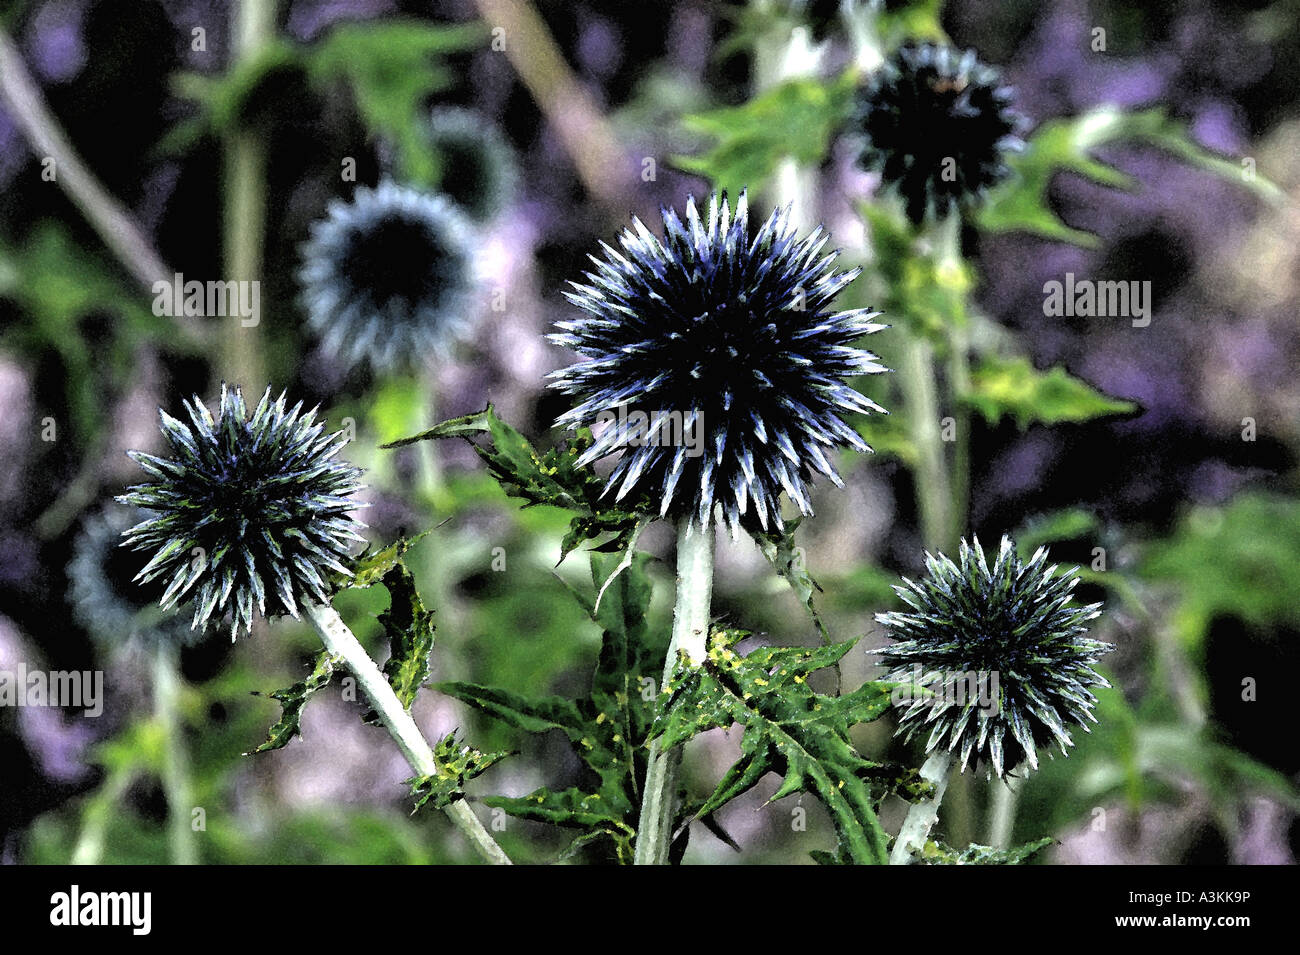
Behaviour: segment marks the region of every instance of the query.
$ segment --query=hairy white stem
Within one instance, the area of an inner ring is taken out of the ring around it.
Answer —
[[[680,652],[694,665],[698,666],[706,656],[713,577],[714,529],[693,528],[690,521],[683,521],[678,530],[676,595],[673,630],[664,671],[665,685],[671,676]],[[656,739],[650,748],[635,849],[634,865],[668,865],[681,750],[680,746],[664,752]]]
[[[890,865],[906,865],[913,861],[913,855],[922,848],[937,818],[938,810],[947,786],[953,758],[948,750],[940,748],[930,755],[920,770],[922,780],[934,784],[934,795],[912,805],[896,840],[890,859]]]
[[[438,768],[431,747],[408,712],[397,698],[386,678],[332,606],[308,602],[303,608],[305,614],[314,626],[327,650],[344,661],[411,767],[421,776],[436,775]],[[510,859],[462,799],[452,803],[444,810],[484,859],[491,864],[510,864]]]

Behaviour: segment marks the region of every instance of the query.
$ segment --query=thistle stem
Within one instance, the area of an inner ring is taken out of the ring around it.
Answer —
[[[1013,773],[1009,774],[1005,780],[994,780],[988,837],[988,842],[991,847],[1002,850],[1009,848],[1014,832],[1014,827],[1020,793],[1025,781],[1022,769],[1018,769]]]
[[[181,694],[178,651],[175,647],[160,643],[153,653],[153,679],[155,714],[162,730],[162,757],[161,780],[167,806],[167,833],[172,865],[195,865],[198,861],[194,836],[190,821],[193,798],[188,758],[184,745],[179,703]]]
[[[673,629],[665,666],[663,681],[666,686],[671,677],[680,653],[684,655],[688,665],[699,666],[706,654],[713,576],[714,548],[714,529],[693,527],[691,521],[683,520],[678,528],[676,592]],[[681,748],[676,747],[664,752],[657,740],[651,743],[635,849],[634,865],[667,865],[669,860]]]
[[[930,755],[920,770],[921,779],[934,785],[934,795],[912,804],[891,853],[890,865],[905,865],[913,862],[913,855],[922,849],[937,818],[938,810],[947,786],[953,758],[948,750],[940,748]]]
[[[82,812],[82,827],[70,857],[71,865],[98,865],[102,861],[108,825],[115,809],[125,796],[135,778],[136,770],[134,766],[111,768],[99,791],[90,797]]]
[[[903,359],[904,372],[897,376],[907,410],[911,436],[917,447],[918,460],[914,477],[922,534],[927,549],[940,550],[948,546],[948,537],[953,524],[951,486],[942,447],[933,351],[929,343],[919,334],[906,343]]]
[[[329,652],[343,659],[411,767],[421,776],[437,775],[438,767],[431,748],[408,711],[401,704],[384,675],[332,606],[308,602],[303,609]],[[462,832],[485,861],[494,864],[510,865],[509,858],[463,800],[451,803],[444,811]]]

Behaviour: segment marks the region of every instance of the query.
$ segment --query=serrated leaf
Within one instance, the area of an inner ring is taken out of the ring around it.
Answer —
[[[525,436],[499,418],[490,404],[481,412],[449,420],[416,435],[385,444],[383,448],[395,448],[426,440],[461,438],[469,441],[507,494],[525,501],[525,506],[549,505],[576,512],[561,545],[561,559],[583,543],[612,534],[598,549],[626,553],[653,507],[646,498],[614,506],[604,497],[605,481],[590,468],[576,466],[580,455],[592,444],[591,432],[581,428],[563,445],[538,453]],[[474,438],[485,435],[490,439],[486,445],[473,443]]]
[[[328,651],[322,651],[317,657],[310,675],[305,679],[287,688],[269,693],[269,697],[279,702],[283,709],[281,717],[269,730],[268,739],[251,753],[266,752],[284,747],[296,736],[300,735],[300,721],[303,708],[311,697],[330,683],[336,668],[343,666],[342,658],[333,657]]]
[[[398,563],[384,575],[383,582],[390,594],[390,607],[377,617],[389,642],[390,656],[381,669],[405,709],[410,709],[419,690],[427,681],[430,671],[430,659],[435,639],[435,628],[432,611],[426,609],[416,590],[413,576],[405,566]],[[363,719],[375,725],[381,722],[377,713],[371,711]]]
[[[857,76],[853,69],[828,82],[803,78],[789,80],[736,107],[726,107],[686,117],[683,122],[687,130],[717,140],[702,156],[674,156],[673,164],[712,182],[718,189],[761,191],[784,159],[793,159],[804,164],[819,164],[828,151],[831,138],[850,115]]]
[[[711,634],[707,659],[699,666],[679,667],[665,690],[665,701],[650,733],[666,750],[706,730],[742,724],[741,757],[731,766],[699,812],[710,813],[751,788],[770,771],[783,777],[773,799],[801,791],[815,795],[826,805],[836,826],[839,850],[856,863],[884,864],[888,857],[888,839],[876,815],[876,805],[890,790],[889,780],[898,778],[891,767],[863,758],[849,739],[850,726],[875,719],[889,710],[891,683],[868,683],[843,698],[819,694],[808,685],[809,674],[838,662],[856,641],[813,648],[761,647],[742,657],[734,648],[747,635],[742,631],[718,630]]]
[[[413,812],[428,804],[437,809],[442,809],[465,797],[464,787],[466,783],[480,775],[493,765],[511,754],[504,752],[485,753],[457,741],[455,731],[435,744],[434,755],[438,770],[437,774],[413,777],[407,781],[416,800]]]
[[[971,386],[965,400],[991,424],[995,424],[1005,417],[1013,417],[1021,430],[1033,423],[1054,424],[1064,422],[1081,422],[1105,416],[1132,413],[1137,407],[1134,403],[1109,397],[1057,366],[1045,372],[1037,370],[1026,357],[1002,358],[988,355],[972,373]]]
[[[934,840],[929,840],[918,855],[922,864],[939,865],[1013,865],[1022,864],[1048,846],[1055,844],[1055,839],[1047,837],[1007,850],[999,850],[989,846],[973,844],[959,850]]]
[[[426,531],[410,538],[400,538],[392,544],[375,552],[366,552],[355,559],[352,566],[353,576],[350,580],[344,579],[344,582],[353,587],[369,587],[384,581],[385,576],[400,565],[406,553],[430,531]]]
[[[558,730],[564,733],[590,776],[590,784],[557,791],[545,787],[525,797],[492,797],[484,802],[518,816],[570,828],[586,829],[591,836],[609,840],[614,861],[628,863],[632,858],[644,753],[640,743],[649,731],[654,703],[643,699],[639,679],[645,675],[657,676],[663,669],[664,642],[650,635],[645,616],[653,592],[645,568],[649,556],[637,553],[623,571],[610,580],[617,558],[592,554],[592,585],[599,590],[608,581],[598,611],[594,600],[575,593],[582,606],[603,631],[601,649],[588,697],[574,701],[557,696],[530,699],[502,690],[465,683],[442,684],[439,689],[477,709],[525,731],[537,733]]]
[[[830,636],[815,606],[814,597],[823,590],[807,569],[804,553],[795,543],[794,534],[802,518],[787,522],[785,530],[761,531],[754,533],[754,538],[764,556],[778,573],[788,584],[806,610],[824,643],[831,643]]]
[[[1024,151],[1007,156],[1014,175],[991,191],[976,218],[981,227],[990,231],[1023,231],[1088,247],[1096,247],[1096,235],[1067,226],[1051,209],[1046,196],[1053,176],[1059,171],[1070,171],[1108,187],[1129,189],[1137,185],[1131,177],[1092,156],[1095,148],[1121,141],[1148,143],[1171,153],[1187,163],[1237,183],[1271,201],[1280,199],[1280,190],[1262,176],[1247,177],[1241,165],[1195,144],[1185,123],[1169,117],[1161,107],[1127,113],[1114,106],[1103,106],[1077,117],[1050,120],[1042,124],[1027,141]]]

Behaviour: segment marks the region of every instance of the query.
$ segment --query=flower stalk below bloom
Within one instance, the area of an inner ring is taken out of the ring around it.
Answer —
[[[303,608],[305,616],[311,621],[328,652],[343,660],[413,769],[421,776],[436,775],[438,767],[431,748],[408,711],[403,707],[383,674],[332,606],[309,601]],[[479,853],[488,863],[509,865],[511,861],[463,800],[452,803],[444,810]]]

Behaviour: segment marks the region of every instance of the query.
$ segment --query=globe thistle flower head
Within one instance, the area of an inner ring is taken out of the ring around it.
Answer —
[[[233,635],[250,630],[255,610],[268,617],[286,614],[296,617],[301,602],[329,600],[329,572],[352,576],[346,564],[351,543],[365,541],[357,532],[363,526],[348,513],[361,505],[350,496],[360,489],[360,470],[334,459],[346,440],[342,432],[327,434],[312,410],[303,412],[301,402],[287,409],[285,395],[273,400],[269,388],[250,417],[240,392],[223,386],[215,417],[197,396],[185,403],[189,424],[160,411],[163,433],[172,456],[166,458],[130,451],[152,481],[131,488],[117,500],[149,510],[152,516],[126,531],[123,545],[153,554],[137,575],[139,582],[165,581],[160,603],[166,609],[193,598],[193,628],[205,628],[213,618],[233,617]]]
[[[904,199],[908,218],[918,225],[927,215],[946,216],[954,205],[976,197],[1009,174],[1005,153],[1024,148],[1019,135],[1026,121],[1011,108],[1012,90],[1001,85],[998,71],[979,62],[972,51],[960,52],[944,46],[926,45],[902,47],[872,78],[859,101],[858,124],[867,141],[859,161],[864,168],[880,171],[884,185],[897,191]]]
[[[67,569],[69,581],[68,599],[74,619],[100,644],[111,647],[131,643],[147,646],[165,644],[184,646],[196,642],[203,632],[192,630],[185,615],[162,610],[157,605],[163,590],[157,581],[143,586],[133,580],[144,562],[142,557],[119,548],[122,534],[145,515],[111,503],[87,518],[73,543],[73,554]]]
[[[365,361],[380,369],[415,364],[430,355],[442,360],[467,333],[472,313],[472,229],[461,212],[447,197],[426,194],[385,181],[376,188],[358,187],[351,203],[332,201],[327,217],[311,225],[309,240],[302,246],[302,265],[298,273],[302,304],[326,351],[352,366]]]
[[[441,158],[442,175],[439,188],[473,219],[483,221],[492,219],[511,203],[517,189],[518,171],[513,150],[496,124],[471,110],[455,107],[438,107],[431,111],[428,128],[430,142]]]
[[[716,504],[733,533],[739,525],[783,528],[779,502],[783,491],[804,514],[812,514],[808,486],[816,471],[841,484],[831,460],[838,448],[871,450],[843,416],[884,410],[843,382],[848,377],[885,371],[875,355],[854,345],[861,336],[883,329],[869,308],[835,311],[831,303],[859,272],[832,269],[836,253],[822,254],[829,237],[819,228],[801,239],[788,224],[788,210],[778,210],[750,235],[746,197],[742,192],[733,215],[725,195],[712,197],[702,218],[691,198],[681,219],[673,210],[663,210],[664,239],[658,239],[638,220],[619,237],[621,252],[602,242],[603,258],[590,257],[596,267],[565,296],[586,314],[557,324],[551,339],[587,359],[553,373],[553,385],[576,402],[556,423],[571,428],[616,417],[579,459],[582,466],[622,450],[604,489],[617,500],[645,497],[658,503],[660,515],[709,527]]]
[[[1047,566],[1047,549],[1041,548],[1027,561],[1020,561],[1010,538],[1005,536],[991,567],[976,538],[973,545],[961,541],[959,561],[926,555],[927,575],[918,584],[904,578],[905,585],[893,588],[912,611],[881,613],[876,618],[897,642],[876,652],[889,670],[886,680],[929,687],[934,693],[903,702],[898,731],[910,740],[917,732],[928,731],[927,753],[941,747],[959,755],[963,772],[971,757],[985,760],[999,778],[1022,764],[1037,770],[1037,749],[1055,742],[1064,754],[1073,741],[1066,726],[1072,722],[1087,731],[1096,699],[1089,687],[1110,685],[1091,666],[1113,646],[1084,636],[1087,622],[1099,616],[1100,604],[1080,605],[1073,602],[1077,568],[1059,574],[1057,565]],[[969,684],[973,674],[980,691]]]

